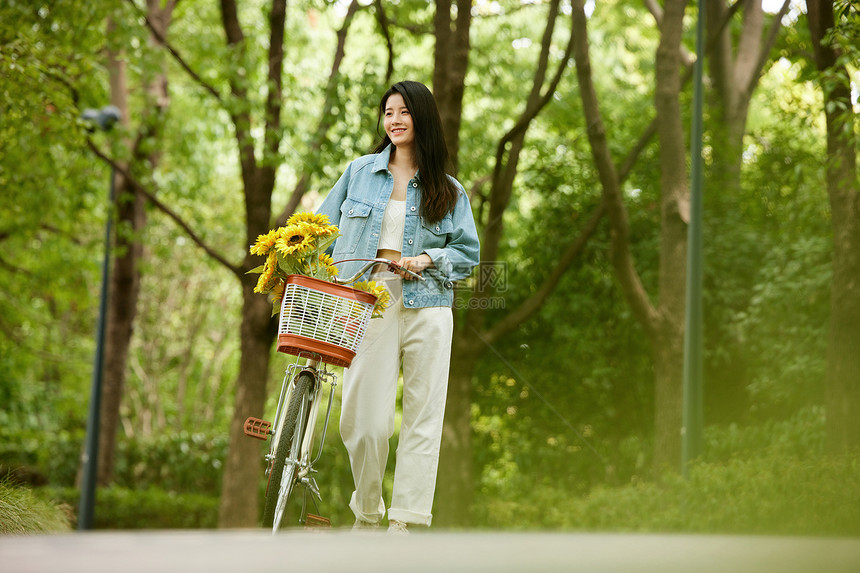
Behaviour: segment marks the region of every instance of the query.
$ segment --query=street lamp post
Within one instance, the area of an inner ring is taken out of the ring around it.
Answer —
[[[702,139],[703,127],[702,108],[703,72],[705,53],[705,0],[698,0],[697,39],[697,57],[694,70],[694,93],[691,144],[691,195],[688,234],[688,245],[686,297],[686,314],[684,348],[682,435],[682,454],[681,467],[683,476],[688,477],[690,462],[702,454],[703,440],[703,382],[702,378],[703,330],[702,287],[703,279],[703,245],[702,222],[703,218],[702,175]]]
[[[110,175],[109,194],[109,207],[105,231],[101,284],[99,313],[96,334],[96,349],[93,366],[91,396],[87,424],[85,448],[82,458],[83,472],[77,525],[79,530],[92,530],[96,489],[99,442],[100,414],[104,356],[104,342],[105,338],[111,237],[112,225],[112,209],[115,193],[115,170],[112,166]],[[90,132],[95,130],[110,131],[121,116],[120,111],[114,106],[106,106],[100,110],[86,109],[81,116]]]

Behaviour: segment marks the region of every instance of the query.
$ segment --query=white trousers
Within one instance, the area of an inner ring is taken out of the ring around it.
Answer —
[[[403,309],[401,278],[387,272],[374,275],[371,280],[384,281],[393,301],[382,318],[372,319],[354,360],[345,372],[342,396],[340,431],[349,455],[355,486],[350,505],[357,519],[373,523],[380,522],[386,511],[382,495],[383,478],[389,451],[389,441],[395,430],[395,408],[399,371],[402,365],[404,379],[402,414],[389,519],[429,526],[431,522],[449,370],[453,323],[451,309],[447,307]]]

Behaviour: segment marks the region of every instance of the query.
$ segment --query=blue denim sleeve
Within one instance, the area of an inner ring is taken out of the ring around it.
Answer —
[[[465,192],[460,188],[459,198],[452,215],[453,230],[445,247],[441,248],[429,248],[424,251],[432,260],[436,269],[451,281],[459,280],[468,277],[473,269],[480,262],[480,243],[469,200]]]

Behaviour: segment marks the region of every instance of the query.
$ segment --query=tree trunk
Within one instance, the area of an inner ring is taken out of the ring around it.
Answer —
[[[685,313],[687,242],[687,228],[689,220],[689,180],[687,167],[687,138],[681,118],[681,43],[686,0],[673,0],[665,2],[665,12],[661,28],[661,38],[656,57],[656,79],[655,104],[660,145],[661,191],[661,230],[659,276],[659,320],[656,325],[654,356],[655,362],[655,440],[654,461],[655,469],[678,468],[681,449],[681,415],[683,367],[683,345]]]
[[[471,394],[472,374],[483,349],[478,346],[478,341],[474,335],[465,334],[461,328],[454,333],[443,434],[443,440],[441,444],[438,494],[435,499],[434,524],[449,527],[453,526],[464,527],[470,524],[471,506],[473,501],[474,481],[471,427]]]
[[[439,467],[438,490],[443,493],[435,498],[434,521],[438,526],[468,525],[472,501],[473,481],[471,438],[471,377],[479,354],[474,350],[474,339],[464,340],[462,328],[456,325],[454,335]],[[462,113],[462,104],[470,45],[471,1],[457,0],[457,17],[452,19],[450,0],[437,0],[434,19],[435,41],[433,88],[439,111],[449,156],[451,174],[456,175],[459,163],[459,135]]]
[[[471,21],[471,0],[457,0],[457,11],[456,18],[452,18],[451,9],[451,0],[437,0],[434,19],[435,39],[435,53],[433,81],[434,95],[438,105],[444,133],[450,157],[452,173],[455,176],[458,170],[459,142],[459,135],[462,113],[462,105],[470,46],[469,33]]]
[[[681,434],[683,406],[683,390],[684,338],[683,329],[684,319],[682,314],[680,326],[668,321],[663,327],[659,328],[652,342],[655,387],[654,412],[655,433],[654,440],[654,468],[658,475],[666,471],[678,471],[681,452]]]
[[[244,420],[249,416],[263,416],[270,350],[274,334],[270,303],[266,297],[253,292],[256,281],[244,274],[256,265],[247,251],[241,269],[236,270],[242,284],[243,298],[239,370],[235,390],[235,404],[230,427],[230,443],[224,472],[219,512],[219,528],[252,527],[258,525],[258,483],[261,467],[260,446],[245,436],[242,429]],[[254,139],[251,132],[253,122],[249,109],[235,109],[231,115],[237,143],[244,191],[246,224],[245,249],[261,234],[267,232],[272,221],[272,193],[280,157],[278,153],[281,129],[282,73],[284,52],[283,43],[286,18],[286,0],[272,0],[269,15],[268,91],[264,110],[265,124],[262,161],[257,160]],[[238,8],[234,0],[221,0],[222,21],[228,44],[240,59],[246,59],[246,40],[239,21]],[[248,85],[242,78],[233,77],[230,81],[231,95],[237,101],[247,100]]]
[[[712,177],[719,179],[713,186],[718,189],[738,190],[740,185],[741,154],[746,121],[753,91],[750,86],[750,80],[757,81],[758,75],[751,77],[760,52],[759,41],[764,21],[761,2],[746,2],[744,8],[744,19],[741,36],[736,50],[733,42],[734,26],[725,25],[730,8],[722,1],[706,2],[706,19],[710,48],[707,52],[707,61],[714,86],[711,100],[714,119],[711,123],[714,141],[713,152],[719,167],[712,170]]]
[[[682,409],[683,346],[686,261],[686,230],[689,211],[689,192],[687,178],[685,140],[680,110],[681,70],[681,44],[685,0],[668,0],[660,20],[661,38],[656,57],[656,82],[655,99],[657,132],[660,139],[661,193],[661,213],[659,279],[659,304],[653,305],[635,267],[631,251],[629,226],[618,173],[612,160],[592,78],[585,12],[582,0],[573,0],[573,7],[576,67],[590,144],[600,179],[611,229],[611,259],[622,291],[635,316],[648,334],[651,343],[655,370],[655,434],[654,469],[678,468]]]
[[[99,486],[108,486],[112,480],[117,433],[119,423],[120,409],[126,377],[128,353],[132,337],[140,289],[140,273],[138,263],[142,255],[142,246],[135,235],[145,224],[144,202],[142,197],[123,183],[123,179],[117,175],[118,190],[116,203],[117,209],[117,232],[115,236],[115,251],[120,254],[114,257],[110,281],[104,357],[97,482]],[[129,236],[128,231],[122,232],[123,228],[131,229],[135,234]]]
[[[855,153],[847,154],[829,150],[828,186],[834,235],[833,272],[831,287],[831,314],[828,340],[826,388],[827,434],[828,449],[833,452],[846,452],[860,447],[860,343],[860,195],[856,183],[856,167],[850,166],[850,159]],[[828,119],[828,131],[840,131],[845,122]],[[837,137],[828,135],[828,148],[832,150]],[[849,93],[846,89],[844,101],[848,101]]]
[[[140,276],[139,263],[144,253],[138,235],[146,224],[145,197],[126,179],[116,172],[114,205],[116,210],[115,254],[111,271],[104,356],[102,397],[100,420],[97,484],[107,486],[112,480],[120,410],[128,367],[128,356],[132,338],[140,290]],[[140,145],[143,140],[157,135],[161,118],[168,105],[166,61],[163,70],[144,82],[147,105],[136,142],[132,143],[132,163],[146,165],[148,170],[154,170],[158,163],[157,152],[142,155]],[[128,123],[129,112],[127,98],[128,90],[124,62],[116,53],[108,53],[111,90],[111,102],[120,110],[124,123]],[[157,0],[148,0],[148,16],[158,32],[150,34],[150,45],[159,48],[166,35],[175,2],[167,2],[162,9]]]
[[[258,525],[259,509],[259,478],[262,467],[261,447],[259,442],[246,437],[243,432],[243,422],[248,416],[262,417],[265,401],[269,367],[269,357],[274,334],[271,306],[266,297],[253,292],[255,281],[243,280],[243,300],[241,330],[241,353],[239,373],[235,389],[234,408],[230,426],[230,446],[225,464],[219,512],[219,528],[254,527]]]
[[[833,274],[831,285],[831,312],[828,342],[826,387],[827,437],[828,450],[837,453],[849,451],[860,447],[860,330],[860,184],[857,173],[854,116],[851,102],[850,79],[846,66],[838,60],[839,54],[835,45],[823,45],[822,41],[835,24],[833,0],[808,0],[808,26],[812,35],[817,67],[826,77],[823,82],[827,137],[827,151],[826,174],[834,237]]]
[[[124,387],[127,359],[139,291],[139,272],[136,264],[141,251],[139,243],[126,233],[120,233],[115,229],[130,228],[136,231],[143,222],[143,212],[134,191],[127,186],[124,177],[112,170],[113,202],[108,217],[115,217],[113,251],[121,255],[113,255],[110,276],[103,279],[109,281],[102,380],[97,471],[97,485],[107,486],[112,479],[116,438],[119,422],[119,411]],[[125,63],[117,53],[109,52],[107,57],[111,92],[111,104],[119,108],[124,125],[128,120],[127,89]],[[108,31],[113,30],[113,22],[108,22]]]

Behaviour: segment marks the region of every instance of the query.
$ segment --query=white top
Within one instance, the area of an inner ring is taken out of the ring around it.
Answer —
[[[406,201],[390,200],[387,203],[386,209],[383,216],[378,249],[387,249],[400,252],[402,248],[405,224]]]

